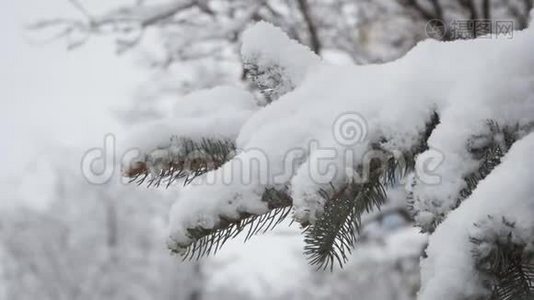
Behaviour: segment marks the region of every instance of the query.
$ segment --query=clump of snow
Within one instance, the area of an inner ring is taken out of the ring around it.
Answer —
[[[192,139],[212,138],[229,139],[235,139],[243,123],[259,108],[251,94],[239,88],[228,86],[223,86],[211,89],[194,92],[178,100],[174,107],[172,115],[165,119],[137,125],[133,130],[131,143],[145,151],[149,151],[155,148],[163,148],[169,146],[172,136],[185,137]]]
[[[137,124],[132,130],[131,136],[126,143],[127,147],[134,147],[138,149],[150,159],[160,161],[170,159],[172,154],[180,151],[182,138],[187,138],[194,141],[199,141],[206,139],[234,141],[244,123],[259,107],[253,95],[241,89],[230,86],[222,86],[211,89],[194,92],[176,101],[171,115],[164,119]]]
[[[457,203],[460,191],[465,185],[464,177],[477,169],[478,163],[469,152],[467,145],[471,137],[481,134],[488,134],[487,121],[491,120],[502,126],[514,126],[525,127],[534,121],[534,59],[530,50],[534,42],[534,36],[531,30],[517,33],[514,41],[504,40],[476,40],[456,43],[461,51],[457,55],[463,65],[471,65],[470,68],[458,67],[463,71],[458,76],[456,84],[447,91],[445,102],[439,106],[440,123],[429,138],[428,143],[431,151],[439,151],[445,159],[435,172],[440,178],[440,183],[434,186],[419,182],[414,188],[415,207],[419,214],[415,216],[420,226],[426,227],[439,216],[446,215]],[[484,51],[484,59],[477,58],[479,51]],[[424,152],[420,157],[426,157]],[[449,67],[455,69],[456,65]]]
[[[473,254],[465,249],[471,249],[470,237],[472,232],[476,230],[474,223],[485,220],[488,215],[498,216],[503,215],[514,220],[522,228],[534,228],[534,203],[532,181],[534,170],[528,162],[532,162],[532,153],[534,153],[534,132],[514,144],[503,160],[486,179],[482,181],[472,195],[467,199],[455,210],[451,212],[445,220],[430,237],[427,251],[428,257],[422,263],[422,289],[419,295],[419,299],[426,300],[466,299],[484,290],[474,268]]]
[[[307,47],[288,37],[284,32],[270,24],[262,21],[257,23],[242,33],[242,40],[241,55],[245,68],[254,82],[266,96],[273,100],[288,92],[301,83],[309,72],[317,65],[321,63],[321,59],[316,55]]]

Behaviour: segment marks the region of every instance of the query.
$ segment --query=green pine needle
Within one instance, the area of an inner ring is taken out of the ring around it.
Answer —
[[[386,200],[386,195],[384,186],[377,180],[362,184],[350,183],[341,190],[334,193],[329,199],[325,206],[324,212],[315,224],[308,226],[305,230],[305,248],[304,253],[308,257],[310,264],[318,266],[319,269],[333,269],[333,266],[336,262],[341,268],[348,259],[348,255],[354,247],[361,228],[361,217],[364,212],[369,212],[376,208],[377,210]]]
[[[503,217],[499,224],[493,216],[488,216],[489,225],[474,224],[483,231],[482,235],[475,238],[471,237],[470,241],[474,244],[473,255],[475,259],[475,266],[485,280],[484,283],[491,292],[492,296],[491,300],[534,300],[534,248],[528,246],[528,242],[516,237],[515,234],[515,224]],[[501,226],[504,230],[500,231],[496,231],[497,226]],[[486,249],[482,251],[479,249]]]
[[[177,180],[183,180],[184,186],[190,183],[197,177],[202,175],[211,170],[216,169],[229,160],[235,155],[236,147],[233,141],[225,140],[217,140],[205,138],[199,141],[195,141],[187,138],[182,138],[178,140],[179,150],[175,153],[169,149],[169,160],[165,163],[163,168],[155,175],[150,169],[150,154],[145,155],[144,160],[136,162],[134,166],[129,168],[125,173],[126,177],[130,178],[130,182],[134,182],[140,184],[147,183],[148,187],[154,186],[159,187],[162,183],[168,187]]]

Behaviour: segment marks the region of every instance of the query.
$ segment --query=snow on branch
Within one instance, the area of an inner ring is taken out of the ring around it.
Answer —
[[[532,131],[534,122],[534,57],[531,53],[534,43],[533,28],[514,33],[513,39],[480,39],[445,43],[431,40],[420,43],[404,57],[391,63],[363,66],[334,66],[323,62],[309,50],[293,41],[272,25],[260,22],[243,34],[242,60],[256,69],[257,80],[269,95],[281,98],[262,108],[253,105],[250,95],[233,90],[213,90],[197,101],[181,106],[187,113],[170,120],[165,130],[148,130],[145,138],[177,135],[189,138],[228,137],[236,149],[228,159],[198,175],[182,190],[170,213],[170,248],[189,257],[211,253],[229,238],[249,228],[251,233],[259,232],[253,228],[269,228],[287,216],[287,207],[293,206],[294,219],[306,227],[307,254],[311,262],[326,267],[337,261],[343,263],[354,244],[362,213],[379,207],[387,200],[385,191],[413,170],[410,194],[413,216],[420,227],[439,236],[442,227],[463,230],[480,219],[468,215],[460,227],[448,225],[449,213],[459,211],[474,199],[489,197],[487,180],[499,186],[491,176],[499,170],[521,152],[520,161],[528,161],[518,143],[530,145],[526,136]],[[214,118],[205,106],[197,116],[194,108],[204,102],[211,103],[209,99],[234,99],[236,103],[214,110],[225,114]],[[432,246],[427,264],[426,278],[437,274],[432,265],[440,260],[440,247]],[[441,287],[434,287],[431,278],[422,294],[439,295],[423,299],[440,299]],[[476,278],[471,277],[460,285],[469,294]],[[533,185],[522,185],[532,176],[525,174],[517,183],[518,188],[528,188]],[[459,267],[457,273],[465,269],[446,261],[445,265]]]
[[[487,296],[491,291],[484,287],[482,279],[476,271],[476,261],[472,254],[471,236],[481,239],[480,226],[474,224],[486,224],[484,235],[488,235],[487,230],[494,230],[498,232],[502,229],[499,216],[504,216],[508,219],[515,221],[515,228],[507,226],[516,242],[521,238],[532,239],[532,234],[534,227],[534,200],[532,192],[532,178],[534,178],[534,168],[526,162],[532,162],[532,153],[534,153],[534,134],[532,133],[514,144],[507,155],[503,159],[502,164],[496,167],[478,187],[469,198],[464,201],[457,209],[450,213],[444,221],[430,237],[427,252],[428,258],[422,262],[422,289],[419,296],[421,300],[450,299],[474,299],[478,296]],[[497,222],[486,222],[488,216],[497,216]],[[530,249],[531,255],[534,250]]]
[[[217,168],[235,155],[235,140],[242,125],[251,114],[258,109],[256,102],[252,95],[242,90],[228,86],[224,86],[192,93],[176,102],[173,113],[165,119],[141,124],[132,129],[132,133],[128,143],[128,147],[134,147],[140,151],[140,156],[123,167],[123,174],[134,182],[141,183],[146,180],[150,184],[160,185],[163,181],[167,186],[179,179],[187,182],[206,172]]]
[[[523,225],[509,219],[503,215],[498,216],[488,215],[487,219],[475,224],[476,229],[470,238],[473,245],[472,251],[475,262],[475,268],[479,272],[486,294],[491,293],[492,298],[508,300],[517,299],[529,299],[534,297],[534,285],[532,280],[534,277],[534,261],[532,258],[534,254],[534,228],[524,228]]]
[[[306,75],[312,68],[320,63],[321,59],[307,47],[290,38],[280,29],[266,22],[259,22],[242,33],[242,39],[241,54],[244,66],[248,76],[268,99],[270,101],[275,100],[284,94],[292,90],[303,81]]]

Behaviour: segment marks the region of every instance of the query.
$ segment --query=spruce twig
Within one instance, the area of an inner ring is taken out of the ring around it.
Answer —
[[[259,215],[246,214],[242,213],[239,218],[234,220],[230,219],[221,219],[217,227],[213,229],[195,228],[188,229],[189,237],[195,241],[184,248],[176,245],[170,247],[171,252],[182,255],[184,260],[193,259],[199,259],[205,256],[217,253],[228,240],[237,237],[239,234],[247,232],[244,239],[246,241],[258,234],[263,234],[273,229],[288,217],[292,207],[291,206],[292,202],[289,196],[287,189],[279,190],[272,188],[268,188],[263,192],[262,201],[266,202],[269,210],[267,213]]]
[[[500,222],[492,216],[488,216],[488,222],[481,224],[473,224],[482,232],[479,236],[469,238],[474,246],[473,251],[473,255],[475,259],[475,266],[485,280],[484,281],[485,285],[491,293],[492,300],[527,300],[534,299],[534,254],[532,246],[528,247],[528,242],[520,238],[516,235],[516,225],[503,217]]]
[[[148,187],[154,186],[158,187],[163,184],[168,187],[177,180],[183,180],[184,185],[191,183],[194,179],[210,171],[218,168],[235,155],[236,147],[232,141],[226,140],[203,139],[199,141],[195,141],[187,138],[182,138],[177,140],[177,144],[176,149],[170,147],[166,149],[157,149],[165,152],[164,157],[155,157],[150,153],[146,154],[144,158],[133,163],[129,168],[125,170],[123,175],[139,185],[147,183]]]

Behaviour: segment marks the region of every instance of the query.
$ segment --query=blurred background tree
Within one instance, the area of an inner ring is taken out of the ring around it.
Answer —
[[[153,105],[155,100],[200,89],[227,83],[240,84],[246,78],[238,54],[241,33],[252,23],[263,20],[282,28],[292,38],[304,44],[328,61],[341,64],[349,62],[360,64],[387,62],[402,56],[418,42],[428,37],[428,23],[445,25],[442,33],[434,36],[445,41],[458,37],[451,35],[452,22],[456,20],[500,20],[513,21],[515,30],[524,29],[528,23],[528,14],[533,5],[533,0],[454,0],[450,1],[428,0],[360,0],[299,0],[295,1],[279,0],[173,0],[144,0],[128,1],[110,8],[107,12],[95,14],[91,9],[91,1],[69,0],[80,13],[80,19],[51,18],[39,21],[29,26],[42,32],[49,31],[55,38],[65,38],[69,48],[80,47],[94,35],[112,36],[115,42],[117,53],[132,51],[138,53],[144,66],[154,69],[149,86],[144,86],[134,104],[138,108],[135,113],[124,117],[129,120],[150,117],[160,117]],[[472,28],[462,38],[475,37]]]

